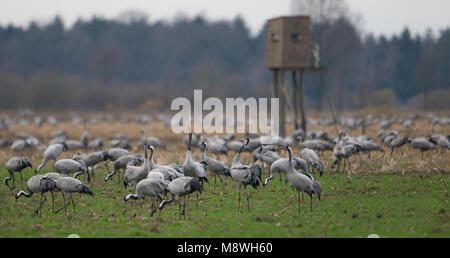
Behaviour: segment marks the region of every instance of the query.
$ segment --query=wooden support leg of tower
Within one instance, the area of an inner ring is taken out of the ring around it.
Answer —
[[[284,86],[284,71],[280,68],[278,76],[277,95],[279,99],[279,123],[280,121],[279,128],[279,132],[280,136],[284,138],[286,133],[285,130],[285,124],[286,126],[285,119],[285,108],[286,100],[284,94],[282,93],[282,89]]]
[[[296,131],[299,127],[298,118],[298,112],[297,95],[297,85],[296,72],[294,71],[292,71],[292,84],[293,90],[292,94],[293,100],[294,117],[295,129]]]
[[[301,127],[305,134],[305,136],[307,132],[306,129],[306,121],[304,97],[304,71],[301,70],[299,74],[300,76],[300,104],[301,122]]]

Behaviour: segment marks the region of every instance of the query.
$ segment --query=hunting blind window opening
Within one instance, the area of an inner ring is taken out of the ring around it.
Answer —
[[[291,40],[294,41],[300,41],[301,39],[301,35],[298,33],[292,33],[291,36]]]
[[[272,33],[271,38],[272,38],[272,42],[277,42],[278,40],[278,34],[276,33]]]

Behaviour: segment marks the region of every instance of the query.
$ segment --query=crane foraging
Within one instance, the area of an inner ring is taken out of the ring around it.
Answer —
[[[297,196],[299,207],[299,213],[301,208],[300,192],[306,192],[310,197],[310,208],[312,212],[312,195],[315,194],[318,198],[320,202],[321,194],[321,186],[319,182],[315,181],[311,175],[307,176],[303,174],[296,171],[292,163],[292,149],[288,146],[287,148],[289,156],[288,168],[286,172],[289,180],[294,189],[297,191]]]
[[[207,147],[208,146],[206,142],[202,142],[202,147],[203,145],[202,151],[202,155],[201,160],[205,165],[206,170],[209,171],[214,174],[214,184],[213,191],[215,191],[216,179],[217,175],[218,176],[222,184],[222,185],[224,189],[224,184],[221,175],[227,176],[231,176],[230,173],[230,168],[219,161],[210,157],[209,157],[205,154]]]
[[[55,213],[58,213],[60,210],[65,209],[66,211],[66,207],[72,203],[74,213],[76,213],[74,201],[72,197],[72,193],[77,193],[84,194],[93,195],[93,193],[89,186],[79,180],[75,178],[69,177],[62,177],[57,180],[56,181],[56,186],[58,190],[62,192],[64,204],[63,207],[59,208]],[[66,192],[69,196],[69,200],[67,204],[65,202],[64,192],[65,194]]]
[[[14,186],[15,181],[14,177],[14,173],[16,172],[20,174],[21,182],[21,186],[23,189],[23,183],[22,170],[28,167],[32,168],[32,165],[30,160],[26,157],[12,157],[6,164],[6,168],[10,176],[4,179],[4,184],[10,188],[10,190],[15,187]],[[9,186],[8,181],[11,180],[12,178],[12,186]]]
[[[241,187],[244,186],[247,196],[247,200],[248,210],[250,210],[250,206],[248,192],[248,185],[250,185],[254,188],[257,189],[261,180],[262,169],[259,164],[245,165],[241,164],[240,159],[241,154],[243,149],[249,142],[249,138],[246,139],[238,153],[234,157],[230,171],[231,176],[233,180],[237,182],[238,188],[238,213],[240,209],[241,193]]]
[[[167,186],[165,182],[161,180],[152,178],[148,178],[140,181],[136,186],[136,194],[129,194],[125,196],[124,201],[128,201],[130,198],[134,200],[141,199],[141,208],[144,197],[148,195],[152,199],[152,203],[151,207],[152,209],[151,213],[151,217],[156,212],[157,208],[154,198],[156,198],[161,202],[165,198],[168,191]],[[161,208],[160,210],[160,216],[161,214]]]
[[[177,178],[170,182],[167,186],[168,191],[171,193],[171,199],[162,201],[159,206],[159,209],[163,209],[165,205],[173,201],[175,197],[178,201],[180,220],[182,215],[185,217],[186,195],[190,195],[194,192],[198,192],[202,193],[203,187],[199,178],[193,177],[185,176]],[[181,197],[183,197],[183,211],[181,208]]]
[[[53,160],[55,163],[56,161],[56,160],[64,151],[68,150],[68,147],[65,142],[63,142],[61,143],[53,144],[47,147],[44,152],[44,159],[43,161],[35,171],[36,173],[40,171],[45,165],[48,161]]]
[[[45,202],[46,198],[44,194],[47,192],[51,192],[52,196],[52,201],[53,199],[53,193],[56,189],[56,181],[53,179],[49,177],[41,175],[36,175],[32,177],[27,181],[27,185],[28,193],[24,191],[21,191],[15,195],[15,200],[17,201],[22,195],[28,198],[29,198],[35,193],[39,193],[40,195],[40,202],[39,206],[35,211],[33,214],[33,217],[37,215],[39,212],[39,216],[41,216],[41,212],[42,206]],[[54,206],[52,206],[53,208],[53,213],[54,211]]]

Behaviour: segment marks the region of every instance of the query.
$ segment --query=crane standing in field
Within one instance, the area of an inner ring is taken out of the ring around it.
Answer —
[[[165,198],[168,191],[167,186],[165,182],[161,180],[152,178],[142,179],[137,185],[136,188],[136,194],[129,194],[125,196],[124,201],[128,201],[130,198],[136,200],[140,199],[142,208],[142,202],[146,195],[153,199],[152,200],[152,206],[151,204],[152,210],[151,215],[152,217],[157,209],[157,204],[155,204],[155,198],[161,202]],[[161,215],[161,208],[160,213]]]
[[[192,158],[191,149],[192,133],[189,133],[189,136],[188,149],[186,153],[186,157],[183,166],[184,175],[187,176],[195,177],[199,178],[201,182],[205,181],[208,182],[205,169],[201,163],[199,162],[195,162]]]
[[[61,177],[56,181],[56,185],[57,189],[61,191],[63,195],[63,199],[64,203],[63,207],[62,207],[56,211],[56,213],[63,209],[67,210],[66,209],[66,207],[72,202],[73,209],[74,213],[76,213],[75,206],[75,204],[72,197],[72,193],[77,193],[84,194],[93,195],[93,193],[89,186],[85,184],[79,180],[75,178],[69,177]],[[69,196],[69,201],[66,205],[65,200],[64,193],[67,193]]]
[[[308,194],[311,199],[310,204],[310,208],[312,212],[312,194],[316,195],[320,202],[321,190],[321,186],[319,182],[315,181],[312,176],[307,176],[303,174],[296,171],[293,166],[292,162],[292,151],[291,147],[287,147],[288,152],[289,156],[288,168],[286,172],[289,180],[294,189],[297,191],[297,194],[299,206],[299,212],[301,208],[300,192],[304,192]]]
[[[36,173],[40,171],[45,165],[48,161],[53,160],[55,163],[56,161],[56,160],[64,151],[68,150],[68,147],[65,142],[61,142],[63,143],[53,144],[51,145],[46,148],[44,152],[44,161],[40,165],[35,171]]]
[[[323,168],[323,164],[319,157],[314,150],[308,148],[304,148],[300,153],[300,158],[301,158],[307,161],[308,165],[308,170],[311,171],[317,170],[319,171],[319,175],[322,176],[324,167]]]
[[[185,176],[196,177],[203,183],[203,181],[204,181],[208,182],[205,168],[204,167],[204,163],[196,162],[192,159],[191,148],[192,137],[192,133],[189,133],[188,148],[185,160],[183,164],[183,171]],[[197,204],[197,208],[198,206],[198,191],[196,194]]]
[[[120,170],[121,168],[124,172],[126,168],[128,163],[133,166],[136,166],[142,163],[144,160],[140,154],[136,154],[138,155],[126,155],[119,158],[114,162],[114,167],[113,172],[107,175],[106,179],[105,177],[105,182],[109,180],[112,176],[118,173],[118,180],[120,185]]]
[[[178,201],[180,220],[182,214],[185,218],[186,195],[190,195],[194,192],[198,192],[202,193],[203,189],[202,185],[199,179],[200,178],[185,176],[177,178],[170,182],[167,186],[168,191],[171,193],[171,199],[162,201],[159,206],[159,209],[163,209],[165,205],[173,201],[175,197]],[[183,204],[183,211],[181,208],[181,196],[184,199]]]
[[[249,143],[249,139],[247,137],[238,153],[234,157],[230,171],[231,176],[233,180],[237,182],[238,188],[238,213],[240,209],[241,193],[241,186],[244,186],[246,192],[247,198],[248,210],[250,210],[249,198],[248,191],[248,185],[250,185],[254,188],[257,189],[261,180],[262,169],[258,164],[246,165],[241,164],[240,159],[241,153],[245,146]]]
[[[10,188],[10,190],[15,187],[14,186],[15,181],[14,177],[14,173],[17,172],[20,174],[21,182],[21,186],[23,190],[23,183],[22,170],[28,167],[32,168],[32,165],[30,160],[26,157],[12,157],[6,164],[6,168],[10,176],[4,179],[4,184]],[[8,184],[8,181],[11,180],[12,177],[13,182],[11,188]]]
[[[22,195],[24,196],[28,198],[29,198],[35,193],[40,193],[41,197],[40,198],[40,204],[33,214],[33,217],[37,215],[39,212],[39,216],[41,216],[41,212],[42,206],[46,200],[45,193],[50,191],[52,195],[52,200],[54,199],[53,197],[53,193],[56,189],[56,181],[49,177],[48,177],[41,175],[36,175],[32,177],[27,181],[27,183],[28,193],[24,191],[21,191],[15,195],[16,202]],[[53,213],[54,212],[54,208],[52,205],[53,209]]]
[[[88,173],[87,167],[86,166],[83,160],[78,161],[71,159],[62,159],[55,162],[54,167],[55,172],[66,175],[68,175],[73,172],[79,172],[74,175],[75,179],[79,175],[83,173]],[[89,173],[88,176],[89,178]]]
[[[128,184],[132,185],[133,189],[135,189],[137,184],[142,180],[146,178],[147,178],[149,171],[149,162],[147,152],[148,146],[145,141],[144,148],[144,162],[142,166],[132,166],[129,162],[127,165],[124,175],[123,179],[124,187],[126,188]]]
[[[207,144],[206,142],[202,142],[203,150],[202,148],[202,153],[201,162],[205,164],[205,167],[207,171],[209,171],[214,174],[214,185],[213,190],[215,193],[216,177],[217,176],[218,176],[222,184],[224,190],[224,184],[221,175],[230,176],[230,168],[219,161],[210,157],[208,157],[205,153],[207,148]]]
[[[264,180],[263,185],[263,187],[267,185],[269,181],[273,179],[275,173],[278,173],[280,176],[280,190],[282,190],[282,173],[286,174],[287,168],[288,170],[288,165],[289,159],[287,158],[281,158],[272,163],[271,168],[271,170],[270,168],[271,173],[269,177]],[[293,165],[296,170],[301,169],[307,174],[309,173],[308,166],[308,162],[303,159],[295,157],[293,157],[292,160]]]
[[[271,166],[276,160],[280,159],[280,156],[274,152],[270,150],[266,149],[265,151],[263,148],[263,146],[262,143],[257,152],[257,153],[256,157],[262,162],[268,165],[269,167],[269,174],[271,174]]]

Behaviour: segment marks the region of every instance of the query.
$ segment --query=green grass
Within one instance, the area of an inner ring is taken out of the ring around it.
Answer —
[[[149,199],[145,199],[143,208],[136,204],[124,203],[123,197],[132,190],[125,191],[123,185],[119,185],[115,176],[107,184],[103,181],[106,171],[96,170],[96,182],[90,184],[94,192],[94,196],[86,196],[74,195],[77,213],[73,213],[71,205],[67,211],[56,214],[51,213],[51,201],[49,193],[40,218],[30,216],[39,204],[39,195],[19,199],[16,204],[13,197],[20,189],[20,177],[16,174],[16,188],[11,192],[3,183],[0,187],[0,237],[65,237],[73,232],[83,237],[364,237],[375,233],[383,237],[450,237],[448,191],[449,173],[383,173],[375,174],[367,173],[348,176],[342,173],[326,174],[318,179],[322,186],[322,202],[313,197],[313,212],[309,208],[309,197],[305,194],[301,212],[298,212],[296,193],[292,191],[290,186],[284,184],[281,192],[278,174],[267,187],[256,190],[249,187],[251,211],[247,210],[245,194],[242,196],[241,213],[237,213],[237,186],[229,177],[225,181],[226,185],[224,191],[219,183],[216,187],[216,193],[212,193],[212,176],[209,185],[205,184],[205,190],[197,209],[194,195],[191,202],[191,209],[186,207],[187,213],[185,221],[179,219],[177,204],[173,203],[164,208],[160,219],[157,212],[154,217],[150,217]],[[56,207],[62,207],[62,194],[56,193]],[[3,165],[0,169],[1,180],[7,176]],[[27,169],[23,176],[28,179],[33,173]],[[263,173],[263,178],[267,178],[267,173]]]

